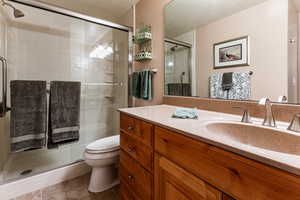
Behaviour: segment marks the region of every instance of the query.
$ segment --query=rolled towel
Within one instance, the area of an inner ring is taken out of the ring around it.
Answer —
[[[171,116],[174,118],[189,119],[198,119],[198,113],[197,109],[180,108],[176,108],[176,109],[173,115]]]
[[[46,85],[46,81],[36,81],[16,80],[11,82],[11,122],[10,126],[11,144],[11,152],[19,152],[28,150],[39,149],[45,147],[46,143],[47,115],[47,100]]]

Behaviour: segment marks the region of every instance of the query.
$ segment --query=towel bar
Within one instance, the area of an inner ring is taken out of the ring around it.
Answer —
[[[97,83],[82,83],[81,86],[123,86],[123,82],[99,82]],[[50,84],[50,82],[47,82],[48,87]]]
[[[2,72],[2,99],[0,102],[0,118],[1,118],[5,117],[6,113],[12,109],[8,107],[7,106],[7,86],[8,82],[7,75],[7,62],[5,58],[0,56],[0,60],[2,64],[1,66]],[[82,86],[121,86],[121,87],[123,86],[123,82],[99,82],[97,83],[83,83]],[[50,85],[50,82],[47,82],[47,85]],[[51,91],[47,90],[47,94],[48,93]]]

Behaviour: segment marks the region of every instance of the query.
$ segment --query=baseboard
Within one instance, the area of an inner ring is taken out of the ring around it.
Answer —
[[[0,200],[7,200],[18,197],[22,195],[30,193],[40,189],[66,181],[83,175],[91,171],[92,169],[83,162],[78,163],[74,164],[53,170],[43,173],[29,177],[16,181],[2,185],[0,185]]]

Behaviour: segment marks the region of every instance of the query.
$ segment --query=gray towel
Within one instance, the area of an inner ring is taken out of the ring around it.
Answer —
[[[229,72],[227,73],[223,73],[222,80],[222,89],[225,90],[230,90],[232,88],[233,84],[233,72]]]
[[[210,86],[209,85],[210,91],[209,89],[210,97],[211,98],[226,99],[227,97],[228,91],[224,91],[222,87],[222,82],[223,74],[219,73],[216,73],[211,75],[209,80]]]
[[[17,80],[15,81],[11,81],[11,122],[10,126],[11,142],[11,152],[18,152],[27,150],[38,149],[45,147],[46,135],[47,113],[47,104],[46,81],[25,81]]]
[[[133,72],[132,77],[132,93],[135,98],[141,98],[141,72]]]
[[[231,89],[227,90],[224,91],[222,87],[222,80],[223,74],[212,74],[210,78],[210,98],[230,99],[233,100],[249,100],[251,97],[251,78],[249,74],[249,72],[234,72],[232,76],[232,85]]]
[[[70,82],[56,81],[52,81],[50,85],[50,94],[49,117],[48,145],[48,148],[58,147],[56,145],[72,142],[79,140],[80,116],[80,106],[81,82]]]
[[[151,100],[152,98],[152,73],[154,73],[150,70],[145,70],[139,73],[141,73],[141,98],[145,100]]]

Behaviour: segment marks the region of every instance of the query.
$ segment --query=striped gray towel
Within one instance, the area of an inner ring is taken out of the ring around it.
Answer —
[[[52,148],[56,147],[60,144],[68,143],[80,140],[79,139],[80,117],[80,105],[81,87],[81,83],[79,82],[52,81],[50,85],[50,93],[49,116],[48,144],[48,148]]]
[[[19,152],[27,150],[39,149],[45,147],[46,140],[47,108],[47,104],[46,81],[36,81],[16,80],[11,82],[11,122],[10,126],[11,144],[11,152]]]

